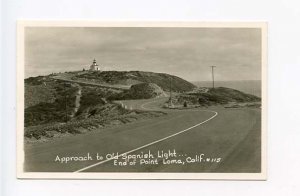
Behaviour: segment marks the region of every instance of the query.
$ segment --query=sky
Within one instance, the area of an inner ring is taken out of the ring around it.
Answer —
[[[189,81],[204,81],[211,80],[211,70],[210,66],[216,66],[215,71],[215,80],[223,81],[240,80],[261,80],[261,30],[257,28],[205,28],[193,27],[189,28],[175,27],[65,27],[26,27],[25,32],[25,78],[29,77],[67,71],[75,71],[89,68],[95,58],[101,70],[131,71],[133,70],[166,73],[178,76]]]

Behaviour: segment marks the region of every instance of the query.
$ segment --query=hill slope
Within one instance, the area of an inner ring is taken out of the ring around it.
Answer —
[[[259,80],[240,80],[236,81],[215,81],[215,87],[223,87],[235,89],[243,92],[261,97],[261,86],[262,82]],[[212,86],[212,82],[210,81],[198,81],[192,83],[199,87],[210,87]]]
[[[152,83],[157,85],[165,91],[170,91],[170,83],[172,79],[172,91],[179,92],[185,92],[193,90],[197,86],[179,77],[163,73],[146,72],[140,71],[114,71],[92,72],[86,71],[86,72],[74,75],[71,79],[73,80],[88,81],[92,81],[97,83],[113,85],[125,85],[129,86],[140,83]]]
[[[131,86],[132,87],[128,90],[125,90],[122,92],[118,94],[113,95],[107,99],[111,100],[122,100],[144,99],[148,99],[158,97],[165,96],[165,94],[163,90],[157,85],[153,83],[139,83]]]
[[[216,88],[200,88],[194,91],[180,94],[174,97],[173,96],[172,102],[175,104],[184,104],[185,102],[188,104],[205,106],[222,104],[220,105],[222,105],[230,103],[240,103],[255,102],[259,102],[262,100],[258,97],[253,95],[247,94],[237,90],[229,88],[222,87],[218,87]]]
[[[165,114],[161,112],[153,112],[130,110],[121,107],[118,103],[108,100],[109,97],[113,97],[127,91],[93,85],[79,84],[74,82],[55,79],[50,76],[39,76],[25,79],[25,103],[24,120],[25,136],[34,140],[43,138],[43,141],[48,138],[65,135],[69,133],[73,134],[82,133],[92,130],[98,130],[104,127],[115,126],[132,122],[141,119],[157,117]],[[157,85],[139,83],[128,90],[130,95],[137,96],[151,96],[162,91]],[[140,94],[138,89],[143,89],[146,94]]]

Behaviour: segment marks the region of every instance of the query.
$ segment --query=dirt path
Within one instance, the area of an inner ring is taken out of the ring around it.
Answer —
[[[74,116],[77,112],[80,107],[80,102],[82,94],[82,90],[81,86],[78,86],[79,89],[78,90],[75,96],[76,97],[75,100],[75,106],[73,112],[71,113],[71,117],[75,117]]]

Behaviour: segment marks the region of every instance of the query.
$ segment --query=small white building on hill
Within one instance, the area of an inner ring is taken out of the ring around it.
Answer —
[[[96,58],[95,60],[94,58],[93,63],[94,64],[90,65],[90,69],[88,70],[93,71],[100,71],[98,64],[96,62]]]

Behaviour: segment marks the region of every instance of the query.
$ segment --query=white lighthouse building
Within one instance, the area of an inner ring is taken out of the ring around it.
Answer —
[[[99,67],[96,62],[96,58],[95,60],[94,58],[93,63],[94,64],[90,65],[90,69],[88,70],[93,71],[100,71]]]

